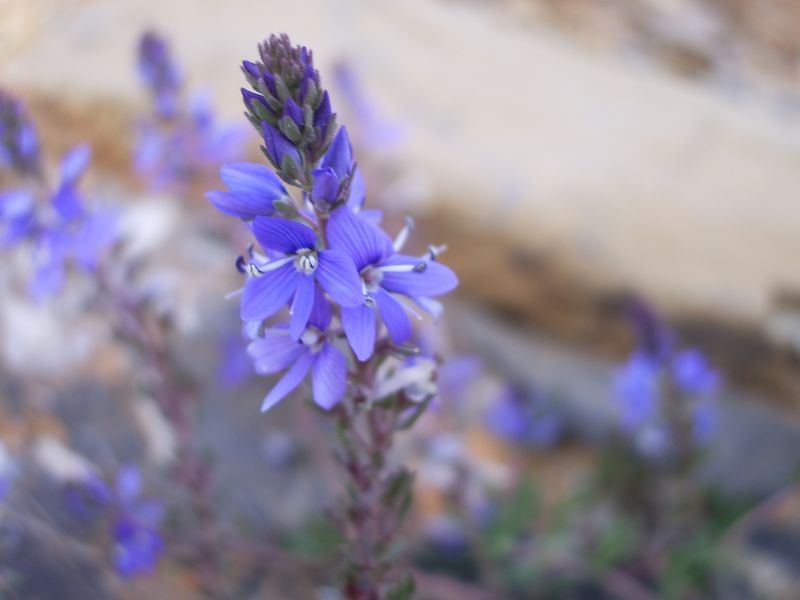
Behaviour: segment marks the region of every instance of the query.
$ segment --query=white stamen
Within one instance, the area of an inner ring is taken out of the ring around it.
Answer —
[[[385,272],[407,272],[418,271],[420,264],[424,264],[424,261],[419,262],[421,263],[398,265],[390,265],[378,267],[379,270]]]
[[[427,258],[430,260],[437,260],[438,256],[442,253],[447,250],[447,245],[441,245],[437,246],[433,245],[428,245],[428,254]]]
[[[267,272],[272,271],[286,264],[294,259],[295,257],[289,256],[270,262],[259,264],[252,262],[247,265],[247,271],[250,276],[254,277],[258,277]]]
[[[414,223],[413,219],[408,215],[405,220],[405,225],[398,234],[393,243],[393,247],[396,252],[399,252],[405,244],[410,234],[414,227]]]
[[[312,251],[302,251],[296,255],[296,260],[295,265],[298,270],[306,275],[312,274],[316,271],[318,264],[318,258],[316,252]]]
[[[243,293],[244,289],[245,288],[241,288],[230,292],[224,296],[224,300],[229,300],[234,298],[238,296]]]

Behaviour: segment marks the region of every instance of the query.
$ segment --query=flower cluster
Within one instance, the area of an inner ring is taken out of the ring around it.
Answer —
[[[29,291],[34,298],[41,299],[58,291],[63,284],[68,266],[72,264],[87,272],[95,271],[104,252],[116,242],[119,230],[115,211],[106,208],[90,209],[78,185],[91,157],[89,146],[81,145],[69,151],[62,159],[57,184],[49,190],[37,156],[28,166],[12,163],[19,175],[28,177],[20,187],[0,191],[0,245],[7,248],[26,243],[33,249],[33,264],[30,270]],[[14,155],[13,139],[0,150],[7,156]],[[34,140],[36,136],[32,123],[27,120],[21,128],[31,131]]]
[[[228,191],[211,191],[206,196],[220,211],[246,221],[261,249],[238,259],[237,266],[247,276],[241,299],[241,316],[252,339],[248,349],[259,375],[286,372],[265,398],[262,410],[267,410],[297,387],[310,372],[315,403],[328,410],[345,397],[349,370],[374,358],[381,359],[410,340],[413,332],[409,313],[418,314],[414,306],[430,313],[436,305],[429,299],[449,292],[457,286],[456,275],[436,259],[442,248],[432,247],[421,257],[401,253],[408,227],[394,241],[379,227],[380,212],[362,210],[365,194],[346,128],[337,128],[327,91],[323,89],[309,50],[293,45],[285,35],[274,36],[259,46],[260,62],[245,61],[242,68],[253,90],[242,89],[248,118],[264,137],[263,151],[276,172],[260,164],[245,163],[226,165],[220,172]],[[286,308],[289,322],[268,323]],[[295,199],[283,185],[299,187],[299,199]]]
[[[153,106],[153,118],[142,121],[138,126],[134,165],[137,172],[148,177],[158,186],[186,180],[192,176],[204,172],[207,168],[233,159],[239,155],[244,136],[244,129],[236,125],[220,125],[214,116],[208,96],[203,93],[194,93],[184,104],[183,99],[183,78],[180,70],[173,60],[166,40],[153,32],[146,32],[140,40],[138,48],[138,73],[152,100]]]
[[[639,450],[647,456],[663,458],[704,445],[713,434],[716,421],[716,396],[720,386],[720,378],[703,353],[695,348],[677,348],[670,330],[650,313],[639,310],[636,322],[640,345],[616,372],[614,379],[614,395],[618,403],[621,427],[632,435]],[[689,448],[678,448],[682,445]]]

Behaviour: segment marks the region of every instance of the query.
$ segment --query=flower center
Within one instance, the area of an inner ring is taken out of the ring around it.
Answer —
[[[317,328],[309,325],[302,334],[299,341],[309,348],[311,352],[316,353],[322,349],[325,339],[323,333]]]
[[[295,260],[295,266],[297,270],[306,275],[310,275],[316,271],[318,264],[318,257],[316,251],[311,249],[303,249],[297,252]]]
[[[372,266],[368,266],[362,270],[360,274],[366,290],[368,292],[374,292],[378,290],[383,277],[383,274],[381,270]]]

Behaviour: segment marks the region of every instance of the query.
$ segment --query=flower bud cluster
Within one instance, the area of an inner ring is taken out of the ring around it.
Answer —
[[[322,157],[332,140],[336,130],[336,116],[332,111],[329,93],[321,87],[319,72],[314,68],[312,52],[302,46],[293,46],[287,35],[273,35],[259,46],[260,61],[254,62],[244,60],[242,70],[252,89],[242,88],[247,117],[264,139],[263,151],[282,179],[290,185],[296,182],[307,183],[312,168]]]

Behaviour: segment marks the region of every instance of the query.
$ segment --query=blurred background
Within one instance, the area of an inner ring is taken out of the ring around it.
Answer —
[[[24,101],[52,173],[65,151],[85,141],[93,154],[82,188],[92,201],[116,207],[122,243],[110,265],[134,265],[109,286],[91,274],[69,273],[63,289],[42,301],[25,291],[29,249],[7,249],[0,279],[0,478],[0,589],[11,598],[200,597],[334,598],[329,566],[339,541],[324,519],[339,493],[329,444],[315,415],[297,400],[261,416],[257,410],[269,383],[252,376],[235,303],[224,298],[240,281],[233,264],[247,237],[202,197],[219,186],[218,167],[225,162],[260,159],[258,138],[242,116],[240,65],[271,32],[284,32],[311,49],[338,116],[351,134],[371,205],[384,209],[392,232],[413,215],[415,249],[427,240],[448,245],[442,257],[462,281],[438,326],[420,325],[420,343],[434,345],[444,358],[436,403],[394,451],[416,471],[416,495],[400,555],[415,569],[422,598],[800,598],[800,156],[800,3],[782,0],[305,0],[292,3],[269,0],[0,0],[0,87]],[[188,124],[187,141],[171,146],[136,68],[140,37],[149,29],[164,37],[180,70]],[[159,504],[158,543],[135,538],[143,568],[120,568],[120,516],[145,502]],[[122,307],[146,308],[146,328],[157,338],[158,364],[141,359],[112,324]],[[184,490],[167,475],[183,447],[196,453]],[[191,408],[176,421],[158,398],[165,386]],[[134,299],[119,305],[102,299],[110,289]],[[17,186],[15,175],[0,171],[0,191]]]

